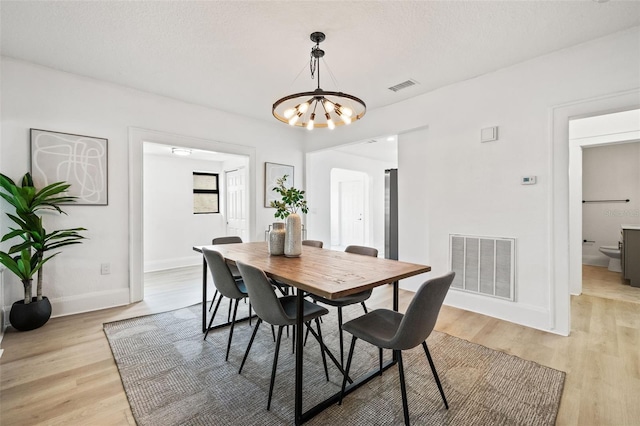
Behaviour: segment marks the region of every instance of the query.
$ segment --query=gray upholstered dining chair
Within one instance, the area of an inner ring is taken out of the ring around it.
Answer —
[[[282,333],[284,326],[296,325],[296,296],[290,295],[278,298],[270,281],[262,270],[238,261],[237,263],[253,304],[258,319],[239,369],[239,374],[241,373],[259,327],[263,321],[269,324],[278,326],[278,331],[267,404],[267,410],[270,409]],[[325,351],[320,325],[318,318],[328,313],[327,309],[308,301],[304,300],[303,313],[303,322],[315,337],[320,345],[325,373],[327,381],[329,380]],[[309,324],[315,319],[318,330],[317,334]]]
[[[212,244],[214,245],[219,244],[223,244],[244,243],[240,236],[226,236],[224,237],[217,237],[212,239]],[[242,279],[239,271],[235,265],[229,265],[231,271],[235,279]]]
[[[203,253],[212,276],[215,287],[220,294],[219,298],[207,328],[204,338],[206,340],[214,319],[223,297],[230,298],[230,304],[235,301],[231,322],[226,352],[225,360],[227,361],[232,340],[239,300],[244,299],[249,295],[242,280],[236,280],[233,276],[224,258],[219,252],[205,247]]]
[[[345,323],[342,329],[353,335],[352,339],[340,396],[339,404],[342,404],[346,382],[352,359],[356,341],[359,338],[372,344],[379,348],[380,363],[380,374],[382,374],[382,348],[393,350],[397,358],[405,424],[409,425],[409,415],[402,357],[401,351],[411,349],[422,343],[423,348],[442,398],[446,409],[448,409],[448,404],[434,364],[426,343],[426,339],[431,333],[434,327],[445,297],[455,276],[455,272],[450,272],[442,276],[429,280],[422,284],[416,293],[407,309],[405,314],[386,309],[378,309]]]
[[[311,294],[310,295],[314,301],[333,306],[338,308],[338,320],[339,336],[340,354],[341,366],[344,366],[344,349],[342,325],[342,308],[354,304],[360,303],[367,314],[367,309],[364,301],[368,299],[372,294],[372,290],[367,290],[359,293],[332,300]],[[345,248],[345,252],[376,257],[377,257],[379,251],[375,248],[356,245],[350,245]]]
[[[303,240],[302,243],[302,245],[310,246],[312,247],[323,248],[323,241],[317,240]]]
[[[244,243],[240,236],[227,236],[223,237],[216,237],[211,240],[213,245],[219,244],[223,244]],[[228,264],[230,270],[235,280],[241,280],[241,276],[236,266],[232,264]],[[216,290],[210,304],[209,311],[213,308],[218,293],[217,288]],[[228,315],[229,319],[231,312],[231,304]]]

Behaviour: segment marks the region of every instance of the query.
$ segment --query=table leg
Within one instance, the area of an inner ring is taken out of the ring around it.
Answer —
[[[397,312],[399,308],[399,282],[394,280],[393,285],[393,310]]]
[[[202,293],[203,297],[202,304],[202,332],[205,333],[207,329],[207,270],[207,265],[205,257],[203,256],[202,282]]]
[[[393,310],[397,312],[399,309],[399,282],[394,280],[393,285]],[[392,351],[392,362],[395,364],[398,360],[397,354],[396,351]]]
[[[295,424],[298,425],[303,424],[302,407],[303,362],[303,318],[304,292],[298,289],[296,300],[297,313],[296,320],[296,333],[295,338],[296,342],[295,355]]]

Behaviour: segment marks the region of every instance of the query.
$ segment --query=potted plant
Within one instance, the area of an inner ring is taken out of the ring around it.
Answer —
[[[272,189],[282,197],[280,201],[273,201],[269,204],[276,209],[274,216],[281,219],[285,219],[285,228],[284,255],[288,257],[298,257],[302,252],[302,226],[300,217],[297,212],[308,213],[308,208],[304,190],[300,190],[292,186],[286,187],[286,181],[289,175],[284,175],[283,177],[276,180],[276,186]]]
[[[14,328],[23,331],[35,329],[45,324],[51,315],[51,305],[47,298],[42,295],[42,266],[60,252],[46,256],[46,252],[68,245],[81,243],[84,237],[78,233],[86,229],[80,228],[58,230],[47,232],[42,223],[42,218],[38,215],[44,210],[53,210],[62,214],[66,214],[60,207],[61,203],[75,202],[76,197],[65,195],[70,185],[63,182],[57,182],[38,190],[35,187],[31,176],[28,172],[22,179],[20,186],[5,175],[0,174],[0,188],[5,191],[0,194],[15,210],[15,214],[7,213],[7,215],[18,227],[9,227],[9,232],[2,237],[2,242],[19,237],[21,241],[13,246],[6,252],[0,251],[0,262],[22,281],[24,289],[24,299],[13,303],[10,315],[10,321]],[[32,298],[32,276],[37,273],[37,287],[36,296]]]

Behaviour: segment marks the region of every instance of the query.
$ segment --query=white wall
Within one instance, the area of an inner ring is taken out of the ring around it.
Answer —
[[[448,304],[537,328],[564,334],[569,334],[568,209],[568,132],[556,137],[553,119],[554,108],[612,94],[638,89],[640,85],[640,32],[636,28],[567,49],[431,92],[421,96],[368,112],[364,119],[329,137],[318,133],[308,135],[309,149],[323,149],[353,140],[362,140],[382,134],[399,134],[400,208],[400,260],[426,260],[436,276],[449,269],[449,233],[510,237],[516,238],[516,302],[510,302],[451,291],[446,299]],[[480,144],[480,128],[499,126],[499,141]],[[536,175],[539,183],[529,186],[519,185],[522,175]],[[411,130],[425,127],[429,129],[412,135]]]
[[[195,245],[205,245],[210,243],[212,237],[226,234],[226,223],[224,215],[224,183],[223,162],[215,161],[195,160],[188,157],[172,157],[164,155],[154,155],[146,154],[144,158],[144,268],[145,272],[199,264],[202,258],[191,249]],[[219,174],[220,213],[212,214],[193,214],[193,174],[194,170]]]
[[[251,165],[255,178],[253,239],[263,238],[263,231],[272,220],[273,210],[262,207],[265,161],[290,164],[302,171],[303,155],[298,132],[292,132],[289,127],[276,122],[255,120],[127,88],[2,57],[0,82],[2,89],[1,109],[2,117],[0,168],[4,174],[17,179],[29,170],[29,128],[36,128],[108,138],[109,206],[68,206],[69,217],[45,218],[48,227],[86,227],[88,239],[83,245],[65,247],[64,252],[45,266],[45,293],[51,300],[55,316],[130,303],[129,267],[142,267],[129,264],[129,128],[140,128],[248,147],[255,151],[255,162]],[[20,282],[5,273],[5,304],[20,298]],[[100,265],[103,261],[111,263],[111,275],[100,275]],[[4,214],[0,217],[1,230],[6,231],[7,221]],[[295,184],[302,186],[301,176]]]
[[[384,170],[391,168],[395,168],[397,163],[393,159],[388,161],[381,161],[332,150],[308,153],[306,161],[307,193],[310,209],[305,221],[308,231],[307,238],[312,239],[322,240],[327,247],[331,244],[331,169],[342,169],[362,172],[367,174],[370,184],[369,202],[368,206],[371,221],[369,225],[370,244],[384,254]]]
[[[607,266],[610,259],[597,249],[602,245],[617,246],[621,238],[621,224],[640,224],[640,143],[636,143],[616,144],[583,149],[583,200],[596,200],[629,199],[629,203],[583,203],[583,239],[596,241],[593,243],[584,243],[583,248],[583,263],[600,266]]]

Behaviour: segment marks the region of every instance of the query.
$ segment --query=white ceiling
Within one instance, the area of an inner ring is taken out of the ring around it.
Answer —
[[[310,79],[308,63],[312,43],[308,35],[314,31],[324,31],[328,38],[320,45],[326,52],[323,70],[328,66],[337,79],[338,88],[325,76],[322,86],[325,90],[340,90],[361,97],[371,110],[541,55],[635,26],[640,25],[640,1],[613,1],[602,3],[590,0],[558,1],[275,1],[79,1],[3,1],[1,5],[1,51],[3,55],[94,78],[264,120],[271,120],[271,106],[275,100],[289,93],[315,89],[316,82]],[[421,84],[395,94],[386,88],[411,78]]]

